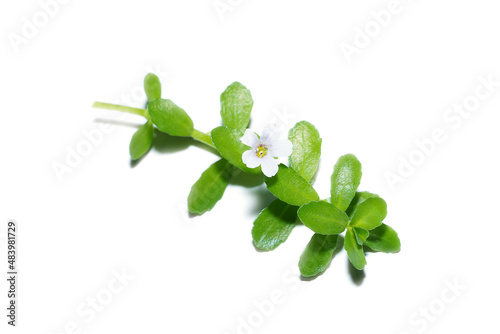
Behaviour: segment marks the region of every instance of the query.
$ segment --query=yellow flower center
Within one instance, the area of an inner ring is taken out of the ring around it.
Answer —
[[[265,146],[263,145],[261,145],[257,147],[256,155],[260,158],[262,158],[267,155],[268,151],[268,148]]]

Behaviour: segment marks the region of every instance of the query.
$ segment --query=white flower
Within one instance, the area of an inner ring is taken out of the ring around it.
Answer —
[[[287,157],[292,154],[293,145],[289,139],[279,139],[279,133],[268,127],[264,129],[260,138],[252,131],[249,129],[246,130],[244,136],[240,139],[244,144],[251,147],[251,149],[244,152],[242,156],[242,160],[248,168],[254,168],[261,166],[263,174],[270,178],[278,172],[278,163],[275,157]]]

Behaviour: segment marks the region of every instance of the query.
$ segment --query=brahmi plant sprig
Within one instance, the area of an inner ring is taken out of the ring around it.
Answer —
[[[192,187],[188,199],[188,209],[191,213],[200,214],[210,211],[222,197],[233,175],[239,171],[254,174],[264,174],[266,187],[276,198],[269,206],[262,210],[254,222],[252,235],[255,246],[259,249],[267,251],[273,250],[286,241],[295,226],[300,222],[315,233],[300,257],[299,266],[301,274],[306,277],[316,276],[324,271],[332,259],[335,249],[343,244],[352,265],[360,271],[366,266],[365,251],[392,253],[400,251],[400,241],[396,232],[383,222],[387,213],[387,203],[376,194],[357,191],[362,176],[361,165],[355,155],[349,154],[340,157],[333,170],[330,197],[322,200],[311,184],[317,170],[321,154],[322,140],[317,129],[307,121],[298,122],[288,133],[288,138],[281,138],[275,129],[271,127],[264,129],[260,136],[248,128],[253,101],[250,91],[240,83],[234,81],[221,95],[221,109],[222,125],[207,133],[195,129],[192,120],[185,111],[170,100],[161,98],[161,85],[157,76],[150,73],[145,77],[144,86],[148,101],[147,110],[96,102],[93,107],[132,113],[146,118],[146,123],[140,127],[132,137],[129,148],[132,160],[140,159],[151,147],[154,136],[154,128],[171,136],[190,137],[216,150],[220,156],[219,160],[207,168]],[[288,165],[278,163],[277,157],[288,157]],[[345,232],[344,239],[338,237]]]

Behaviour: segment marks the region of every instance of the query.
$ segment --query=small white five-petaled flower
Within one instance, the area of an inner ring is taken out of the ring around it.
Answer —
[[[293,145],[289,139],[280,139],[278,133],[271,128],[268,127],[264,129],[260,138],[252,131],[249,129],[246,130],[244,136],[240,139],[244,144],[251,147],[251,149],[244,152],[242,156],[242,160],[248,168],[254,168],[261,166],[263,174],[270,178],[278,172],[278,161],[274,158],[281,157],[287,157],[292,154]]]

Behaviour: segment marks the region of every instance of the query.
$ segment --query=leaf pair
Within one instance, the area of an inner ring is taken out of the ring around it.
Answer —
[[[193,129],[193,121],[185,111],[170,100],[161,98],[161,84],[159,78],[155,75],[149,72],[144,79],[144,86],[146,94],[148,98],[148,109],[151,120],[156,126],[158,130],[173,136],[187,137],[192,135]]]
[[[361,165],[354,155],[349,154],[340,157],[334,168],[331,180],[331,195],[330,202],[314,199],[308,203],[303,203],[298,212],[299,217],[304,224],[316,233],[327,235],[342,233],[350,222],[350,218],[345,212],[354,197],[361,178]]]
[[[366,264],[364,252],[364,245],[374,251],[378,251],[388,253],[395,253],[400,251],[400,241],[396,232],[390,227],[382,223],[386,213],[386,206],[385,201],[374,194],[367,192],[357,192],[347,211],[350,220],[345,226],[347,229],[344,240],[344,247],[348,255],[350,261],[356,269],[362,270]],[[313,237],[303,253],[300,260],[299,265],[302,275],[308,277],[317,275],[325,270],[332,258],[324,254],[333,254],[337,245],[335,242],[325,243],[318,247],[317,240],[328,237],[336,237],[339,235],[334,233],[328,235],[317,233]],[[342,223],[330,224],[337,227],[335,231],[331,226],[329,232],[339,232],[345,222],[343,219]],[[299,217],[303,218],[301,214],[302,207],[299,211]],[[327,204],[326,202],[317,202]]]
[[[301,206],[298,212],[299,217],[304,224],[316,233],[311,240],[303,254],[299,263],[299,267],[303,276],[316,276],[324,270],[332,259],[324,254],[333,254],[338,244],[331,242],[317,246],[317,240],[321,240],[328,236],[335,236],[347,229],[344,240],[344,245],[350,261],[356,269],[362,270],[366,264],[363,245],[372,245],[376,251],[395,252],[399,251],[400,245],[399,239],[393,229],[382,223],[387,214],[387,206],[384,200],[376,195],[368,192],[356,192],[362,176],[360,161],[353,155],[349,154],[340,157],[334,168],[331,180],[331,195],[330,202],[324,201],[317,201],[308,203]]]
[[[302,275],[308,277],[317,275],[326,269],[337,246],[337,242],[325,242],[319,248],[316,240],[322,240],[326,238],[337,240],[339,234],[345,230],[350,221],[349,216],[344,212],[348,207],[355,195],[361,179],[361,165],[358,160],[354,155],[349,154],[340,157],[334,168],[331,178],[331,193],[330,202],[324,201],[315,201],[304,205],[299,209],[298,214],[301,221],[315,233],[303,253],[299,262],[299,268]]]
[[[358,193],[351,203],[351,220],[347,228],[344,244],[344,247],[352,264],[356,269],[361,270],[365,267],[366,263],[363,246],[367,241],[370,236],[371,231],[381,225],[387,214],[387,206],[385,201],[381,198],[374,194],[368,193]]]
[[[267,188],[278,198],[262,211],[254,222],[252,233],[253,240],[256,247],[262,250],[273,250],[286,241],[296,224],[298,206],[320,197],[309,183],[316,172],[321,154],[321,139],[318,131],[313,125],[305,121],[301,121],[290,130],[288,138],[293,143],[293,152],[289,158],[290,168],[280,164],[278,172],[275,177],[266,179]]]
[[[132,138],[129,149],[132,160],[136,160],[143,156],[150,148],[152,144],[154,132],[153,124],[157,127],[159,131],[175,136],[187,137],[192,135],[194,127],[193,122],[187,113],[170,100],[166,99],[161,99],[161,84],[159,79],[155,74],[149,73],[144,80],[144,87],[148,100],[147,115],[145,115],[147,122],[139,128]]]
[[[147,122],[138,129],[134,134],[131,140],[129,147],[129,152],[132,160],[136,160],[140,158],[149,151],[153,141],[154,132],[154,128],[153,123],[150,118],[146,117]],[[144,81],[144,88],[149,102],[161,97],[161,84],[159,78],[155,75],[150,73],[146,75]]]
[[[241,159],[242,154],[246,147],[240,139],[249,123],[253,102],[250,92],[247,88],[238,82],[233,82],[221,95],[221,116],[224,125],[216,128],[211,131],[211,138],[214,145],[223,158],[210,166],[201,176],[192,187],[188,199],[188,210],[192,213],[202,214],[211,210],[222,197],[237,167],[247,172],[260,172],[260,168],[252,170],[248,169],[243,163]]]
[[[396,232],[389,226],[382,223],[387,213],[387,207],[385,201],[375,194],[368,192],[357,192],[349,207],[346,212],[351,218],[351,222],[346,233],[346,241],[348,236],[352,242],[355,238],[358,246],[351,242],[350,246],[345,246],[347,252],[352,254],[351,263],[360,271],[366,264],[364,257],[364,251],[362,254],[359,246],[367,246],[370,250],[388,253],[395,253],[400,251],[400,241]]]

